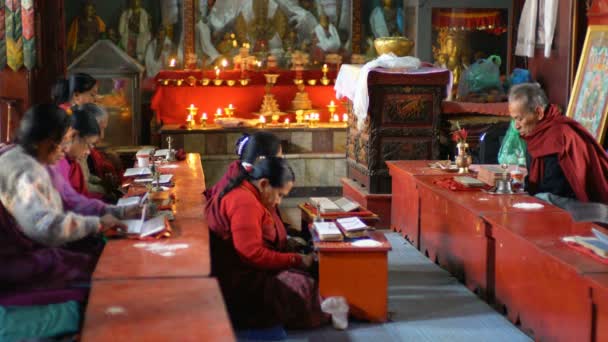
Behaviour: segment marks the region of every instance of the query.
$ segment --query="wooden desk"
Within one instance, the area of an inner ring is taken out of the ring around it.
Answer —
[[[311,211],[303,202],[302,204],[298,204],[298,208],[300,208],[301,216],[301,230],[307,229],[313,223],[316,216],[316,211]],[[370,212],[367,208],[361,207],[360,208],[361,211],[368,211],[372,214],[363,216],[358,215],[359,210],[348,213],[342,217],[348,217],[355,216],[359,218],[367,225],[371,227],[375,227],[375,226],[380,220],[379,216]],[[332,221],[341,217],[337,217],[330,215],[322,214],[323,220],[328,220]]]
[[[314,246],[318,250],[319,260],[319,282],[320,292],[323,297],[336,296],[341,296],[345,297],[350,307],[350,313],[355,317],[377,322],[387,321],[387,304],[388,276],[387,253],[392,248],[382,232],[370,232],[370,237],[381,243],[381,246],[369,248],[355,247],[349,242],[325,242],[315,241]]]
[[[135,280],[94,282],[91,291],[91,297],[87,306],[82,337],[83,342],[96,341],[236,341],[232,329],[217,280],[208,278],[191,279]]]
[[[591,288],[591,296],[593,304],[593,319],[591,329],[593,333],[593,341],[608,341],[608,274],[605,273],[601,274],[590,274],[585,276],[585,278],[588,282]]]
[[[543,205],[543,209],[535,209],[539,212],[563,212],[563,210],[527,195],[491,195],[481,191],[452,191],[434,184],[436,180],[445,176],[416,176],[420,201],[420,250],[453,274],[472,290],[477,292],[483,298],[492,299],[492,289],[488,281],[488,266],[492,265],[491,256],[493,252],[494,246],[491,240],[490,228],[482,217],[487,214],[514,213],[531,211],[514,207],[515,203],[538,203]]]
[[[410,160],[406,161],[386,161],[392,180],[391,221],[391,229],[399,232],[417,248],[420,248],[419,229],[420,204],[416,181],[414,176],[421,175],[445,175],[449,173],[438,169],[434,169],[427,166],[433,161],[425,160]]]
[[[165,239],[141,241],[128,239],[110,240],[107,244],[103,252],[93,275],[94,280],[155,278],[209,276],[210,270],[209,235],[208,228],[204,219],[204,176],[199,154],[188,154],[186,160],[169,164],[169,167],[163,167],[160,171],[174,174],[175,184],[173,189],[176,198],[175,211],[175,220],[170,224],[174,230],[171,238]]]
[[[520,321],[523,329],[532,331],[536,340],[575,341],[591,340],[591,329],[592,309],[589,286],[582,275],[591,272],[608,272],[608,265],[603,264],[569,247],[560,241],[561,237],[569,235],[590,235],[590,224],[575,224],[567,212],[537,213],[531,212],[487,215],[483,217],[491,226],[491,233],[496,246],[494,260],[494,278],[496,302],[507,309],[508,318],[513,322]]]

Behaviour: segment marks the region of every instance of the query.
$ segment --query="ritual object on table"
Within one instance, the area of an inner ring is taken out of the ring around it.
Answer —
[[[220,69],[217,67],[215,67],[215,73],[216,77],[213,81],[214,85],[218,86],[222,85],[223,81],[224,80],[220,79]]]
[[[300,110],[308,110],[312,109],[312,102],[309,98],[309,96],[305,89],[304,81],[301,79],[295,79],[294,82],[297,86],[298,90],[292,103],[292,108],[297,111]]]
[[[195,117],[197,113],[198,108],[192,104],[187,108],[188,112],[187,120],[187,125],[188,129],[192,129],[194,127],[195,123]]]
[[[224,107],[224,111],[229,118],[231,118],[234,114],[236,110],[236,106],[235,108],[232,104],[229,104],[229,106],[225,108]]]
[[[279,106],[274,96],[271,92],[271,89],[275,83],[276,84],[279,74],[264,74],[266,80],[266,84],[265,88],[266,92],[263,99],[259,114],[263,116],[269,116],[274,122],[270,124],[278,125],[279,116],[286,114],[280,111]],[[276,120],[273,119],[276,118]]]
[[[208,116],[206,112],[205,112],[201,114],[200,124],[204,127],[206,127],[206,123],[207,123]]]
[[[322,76],[321,80],[320,80],[323,85],[328,85],[330,82],[329,78],[327,76],[328,68],[327,64],[323,64],[322,69],[323,76]]]
[[[334,115],[336,111],[337,105],[336,106],[333,100],[332,100],[329,105],[327,105],[328,110],[330,115],[330,117],[332,120],[334,119]],[[334,121],[339,121],[339,117],[338,119],[336,114],[336,118]]]
[[[488,185],[495,186],[496,180],[502,177],[503,170],[497,165],[480,165],[478,173],[476,178],[482,181]]]

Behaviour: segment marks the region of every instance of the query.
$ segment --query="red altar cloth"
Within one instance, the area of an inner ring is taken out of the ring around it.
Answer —
[[[263,74],[269,72],[248,72],[248,76],[251,80],[250,84],[246,86],[235,85],[231,87],[210,85],[206,86],[190,86],[184,81],[181,86],[164,86],[158,83],[150,107],[155,111],[158,120],[166,124],[184,124],[188,113],[186,109],[190,104],[194,104],[198,109],[197,122],[203,112],[207,112],[210,123],[217,108],[224,108],[231,104],[236,108],[235,117],[249,119],[257,117],[251,114],[259,111],[265,91],[265,82]],[[320,70],[303,71],[303,80],[316,79],[318,84],[314,86],[306,85],[305,89],[308,93],[314,109],[320,113],[320,122],[326,122],[330,119],[327,105],[333,100],[337,107],[336,112],[342,119],[342,113],[346,112],[342,102],[336,99],[333,82],[336,76],[335,72],[328,72],[328,77],[333,81],[329,86],[318,85],[322,75]],[[278,71],[279,77],[276,85],[271,90],[278,102],[281,111],[286,112],[291,109],[291,102],[297,93],[297,87],[292,83],[295,76],[295,71]],[[198,80],[203,79],[203,73],[199,71],[161,71],[155,79],[185,79],[192,75]],[[239,80],[241,71],[225,71],[220,74],[220,78]],[[288,116],[281,117],[281,121],[288,117],[291,122],[295,122],[295,113]],[[213,79],[214,75],[213,71],[205,71],[205,77]]]

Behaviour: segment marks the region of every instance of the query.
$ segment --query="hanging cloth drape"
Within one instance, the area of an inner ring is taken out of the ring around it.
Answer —
[[[32,70],[36,64],[35,32],[34,15],[34,0],[21,0],[21,12],[22,26],[23,48],[23,63],[28,70]]]
[[[519,24],[516,49],[515,54],[519,56],[523,56],[533,58],[536,45],[537,21],[539,25],[543,25],[544,51],[544,57],[549,58],[557,20],[558,6],[558,0],[526,0],[523,9]],[[539,7],[543,10],[539,12]]]
[[[6,42],[5,37],[6,39],[5,32],[5,5],[4,1],[0,0],[0,71],[1,71],[5,68],[6,64]]]
[[[6,0],[5,17],[5,29],[7,56],[7,65],[14,71],[18,71],[23,65],[23,41],[22,36],[21,13],[21,4],[19,0]]]

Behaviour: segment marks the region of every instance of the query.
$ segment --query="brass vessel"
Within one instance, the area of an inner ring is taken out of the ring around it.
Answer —
[[[411,40],[405,37],[381,37],[374,40],[374,46],[378,55],[386,54],[391,52],[400,57],[408,56],[414,46],[414,41]]]

